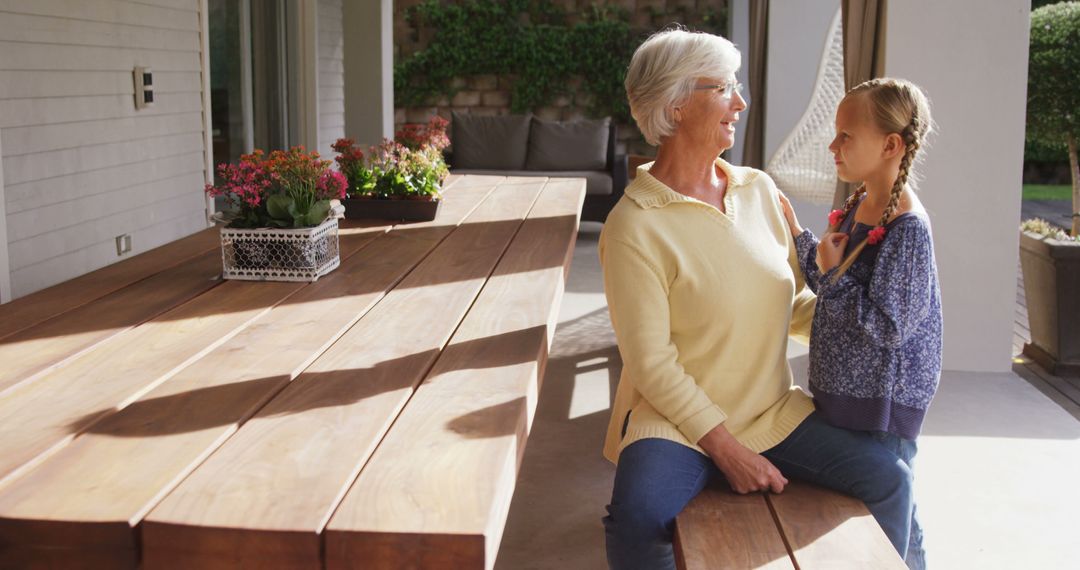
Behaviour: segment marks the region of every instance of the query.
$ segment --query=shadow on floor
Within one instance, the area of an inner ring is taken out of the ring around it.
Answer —
[[[615,467],[602,457],[603,440],[609,417],[608,406],[622,366],[605,308],[559,325],[548,362],[536,415],[523,460],[510,512],[495,568],[501,570],[558,569],[593,569],[606,567],[601,519],[612,488]]]

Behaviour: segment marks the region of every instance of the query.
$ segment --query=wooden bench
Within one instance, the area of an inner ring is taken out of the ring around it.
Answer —
[[[906,566],[863,503],[855,499],[808,483],[792,481],[781,494],[759,494],[737,495],[724,484],[711,485],[690,503],[676,519],[675,546],[676,563],[680,570],[749,569],[847,569],[904,570]]]
[[[27,369],[0,398],[6,436],[0,439],[0,567],[55,566],[146,568],[321,567],[334,566],[491,568],[501,536],[562,293],[584,195],[584,181],[458,176],[435,222],[397,226],[352,222],[341,232],[342,267],[312,284],[215,281],[202,293],[75,353],[69,344],[43,342],[41,350],[66,363],[40,373]],[[66,318],[74,309],[51,318],[76,330],[98,330],[92,323]],[[135,282],[110,293],[137,299],[149,294]],[[385,502],[396,517],[366,521],[368,512],[383,512]],[[198,255],[160,273],[197,266]],[[417,544],[439,550],[416,558]],[[16,334],[35,334],[35,325]]]

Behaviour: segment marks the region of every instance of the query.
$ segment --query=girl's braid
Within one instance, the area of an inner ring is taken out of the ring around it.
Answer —
[[[828,231],[836,231],[839,226],[842,222],[850,213],[858,203],[861,196],[866,193],[865,185],[860,185],[847,199],[844,204],[842,210],[842,215],[837,217],[837,223],[833,226],[830,227]]]
[[[885,226],[898,206],[901,195],[908,179],[911,166],[920,147],[920,121],[916,110],[909,125],[900,133],[905,145],[905,152],[900,162],[898,174],[890,193],[890,199],[882,214],[878,226]]]

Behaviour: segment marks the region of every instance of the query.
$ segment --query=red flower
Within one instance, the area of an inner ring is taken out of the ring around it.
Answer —
[[[448,146],[450,142],[446,134],[446,129],[449,123],[447,120],[437,115],[433,115],[426,124],[414,123],[405,124],[395,134],[395,140],[399,143],[411,150],[420,150],[426,148],[433,148],[440,151]]]
[[[831,226],[838,226],[841,222],[843,220],[844,214],[843,210],[839,209],[835,209],[830,212],[828,216],[829,224]]]
[[[881,242],[884,238],[886,234],[886,228],[883,226],[878,226],[871,230],[868,235],[868,243],[871,245],[875,245]]]
[[[336,142],[331,145],[332,150],[339,153],[343,153],[350,150],[355,145],[355,141],[350,138],[339,138]]]

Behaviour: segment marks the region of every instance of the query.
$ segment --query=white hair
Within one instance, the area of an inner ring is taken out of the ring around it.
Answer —
[[[729,40],[712,34],[675,29],[662,31],[654,34],[638,47],[633,56],[624,83],[632,115],[648,144],[659,145],[662,139],[673,134],[676,125],[673,119],[673,109],[686,103],[692,94],[697,78],[724,78],[734,75],[741,63],[741,54]]]

